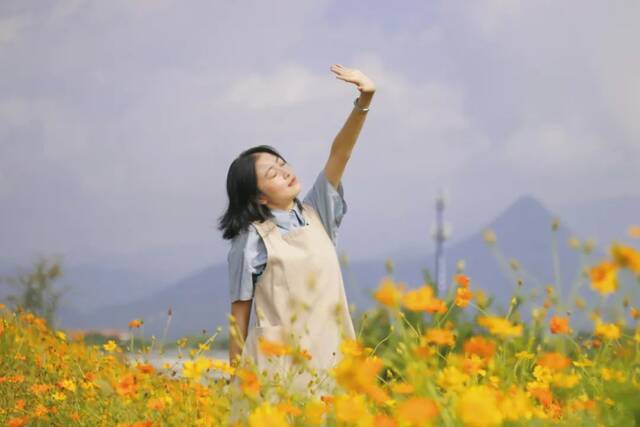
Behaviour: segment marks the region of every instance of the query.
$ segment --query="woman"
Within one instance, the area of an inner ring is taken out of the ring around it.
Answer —
[[[317,372],[326,371],[340,359],[339,345],[342,338],[355,338],[352,320],[349,314],[340,267],[336,251],[336,231],[346,210],[341,182],[341,178],[365,119],[375,88],[373,82],[360,71],[335,64],[330,69],[339,79],[356,85],[360,93],[346,122],[334,140],[327,163],[302,202],[298,199],[300,184],[291,165],[272,147],[262,145],[246,150],[232,162],[227,177],[228,209],[220,219],[219,229],[223,231],[223,237],[232,241],[228,259],[231,297],[231,310],[239,336],[230,339],[229,360],[233,366],[250,363],[273,374],[287,375],[295,359],[294,355],[272,356],[261,350],[261,343],[298,345],[298,352]],[[309,389],[309,377],[297,376],[294,381],[304,389]],[[249,326],[252,305],[254,325]]]

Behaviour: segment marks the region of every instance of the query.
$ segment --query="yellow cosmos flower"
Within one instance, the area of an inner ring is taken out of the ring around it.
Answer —
[[[303,414],[305,422],[305,425],[319,426],[324,422],[324,418],[326,411],[326,404],[319,400],[313,400],[304,404],[304,409]]]
[[[485,327],[491,334],[503,337],[516,337],[522,335],[523,331],[523,326],[514,324],[509,320],[502,317],[492,316],[479,316],[477,322],[479,325]]]
[[[580,381],[580,376],[574,373],[570,374],[561,373],[557,373],[553,375],[552,384],[560,388],[570,389],[576,386]]]
[[[473,292],[465,287],[459,287],[456,291],[455,304],[459,307],[463,308],[467,306],[473,297]]]
[[[105,344],[104,343],[103,347],[105,351],[112,352],[120,350],[118,346],[114,340],[110,340]]]
[[[291,424],[287,421],[286,414],[276,407],[271,406],[270,402],[264,402],[251,413],[248,420],[250,427],[287,427]]]
[[[477,289],[474,293],[474,296],[476,304],[481,308],[485,308],[488,304],[489,303],[489,299],[485,292],[481,289]]]
[[[628,236],[632,238],[640,238],[640,225],[633,225],[628,228]]]
[[[590,360],[585,358],[578,361],[574,361],[573,364],[574,366],[579,367],[588,367],[593,366],[594,362]]]
[[[463,391],[458,400],[456,408],[456,413],[465,426],[472,427],[482,427],[497,426],[502,424],[504,418],[498,405],[497,393],[493,390],[486,386],[472,386]]]
[[[362,356],[366,356],[369,352],[370,349],[366,348],[360,343],[355,339],[345,339],[341,341],[340,349],[342,354],[346,356],[358,357]]]
[[[617,268],[613,263],[605,260],[598,265],[591,268],[589,271],[591,282],[591,287],[602,295],[606,295],[614,292],[618,289]]]
[[[455,366],[449,366],[439,372],[437,378],[437,384],[444,389],[458,392],[463,390],[467,384],[471,377],[465,373],[461,371]]]
[[[363,394],[352,394],[336,396],[334,401],[334,405],[336,417],[339,423],[345,423],[350,426],[367,427],[373,426],[374,416],[369,412],[364,395]]]
[[[382,359],[376,356],[371,356],[364,359],[347,357],[343,358],[331,371],[333,376],[340,385],[351,392],[361,393],[365,394],[378,403],[383,403],[389,399],[388,394],[377,384],[377,375],[383,367],[383,363]]]
[[[435,313],[445,313],[447,310],[446,304],[441,300],[435,297],[433,289],[431,286],[425,285],[417,289],[409,291],[403,295],[402,300],[403,305],[408,309],[412,311],[425,311],[432,314]]]
[[[228,362],[221,360],[214,360],[211,367],[216,370],[219,371],[232,375],[234,375],[235,371],[235,368],[231,366]]]
[[[198,380],[207,370],[211,368],[211,361],[206,358],[201,357],[194,361],[185,361],[183,364],[183,377],[193,380]]]
[[[427,343],[433,343],[437,345],[446,346],[454,346],[455,342],[455,337],[452,331],[447,329],[437,328],[428,328],[425,333],[424,336]]]
[[[603,380],[608,381],[615,381],[620,383],[624,383],[627,381],[627,377],[625,373],[621,371],[613,369],[606,368],[602,368],[600,372]]]
[[[522,390],[513,386],[507,391],[504,396],[499,402],[499,408],[505,420],[515,422],[525,420],[530,420],[534,415],[534,406],[531,401],[528,394],[523,390]]]
[[[54,392],[51,396],[54,400],[61,401],[67,400],[66,399],[66,395],[64,393],[60,392]]]
[[[604,339],[612,340],[619,339],[621,335],[621,332],[619,326],[615,324],[598,323],[595,328],[595,335],[600,337]]]
[[[75,392],[76,390],[76,386],[73,380],[66,379],[61,381],[58,384],[59,387],[63,389],[71,392]]]
[[[616,243],[611,246],[611,255],[615,264],[622,268],[626,268],[636,274],[640,274],[640,251],[638,251],[632,247],[619,244]]]

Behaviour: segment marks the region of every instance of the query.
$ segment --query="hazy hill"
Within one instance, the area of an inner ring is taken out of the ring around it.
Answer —
[[[533,197],[526,196],[519,199],[484,227],[493,230],[497,236],[498,246],[508,260],[514,258],[531,274],[510,271],[509,267],[500,264],[484,242],[482,230],[447,249],[447,272],[450,279],[458,260],[465,260],[467,274],[471,277],[473,286],[482,288],[505,304],[510,300],[518,276],[523,279],[527,290],[555,283],[551,255],[551,225],[554,215]],[[159,336],[164,328],[169,306],[174,311],[169,335],[173,338],[189,333],[198,333],[204,329],[212,331],[218,326],[222,326],[226,333],[229,304],[226,263],[203,269],[163,290],[127,303],[99,309],[84,316],[69,310],[62,317],[64,327],[114,327],[125,328],[128,321],[134,318],[143,318],[145,322],[145,334]],[[350,263],[342,267],[349,301],[361,310],[372,306],[371,293],[385,274],[384,259]],[[422,268],[433,268],[433,255],[410,252],[400,259],[394,259],[395,267],[394,278],[415,287],[422,283]],[[560,261],[561,282],[566,289],[578,269],[579,263],[577,255],[567,244],[571,232],[563,222],[558,231],[558,250]]]
[[[551,225],[555,215],[534,198],[528,195],[520,198],[478,232],[446,249],[446,265],[447,277],[451,280],[458,260],[464,260],[466,273],[471,277],[473,284],[498,297],[498,300],[504,303],[509,301],[518,277],[523,279],[526,289],[555,282],[551,255],[552,239]],[[345,278],[351,281],[348,291],[354,302],[362,304],[366,302],[362,297],[376,287],[385,270],[383,261],[375,260],[370,262],[355,264],[348,267],[349,273]],[[394,279],[405,282],[411,287],[415,287],[422,283],[422,269],[427,268],[434,273],[434,259],[433,254],[406,253],[401,257],[393,259],[395,267]],[[566,288],[574,278],[579,266],[578,254],[568,246],[568,239],[573,234],[563,221],[557,232],[557,244],[559,259],[561,284]],[[486,229],[492,229],[497,237],[497,247],[501,255],[496,255],[485,243],[482,232]],[[517,260],[524,269],[515,273],[508,265],[511,259]]]
[[[629,225],[640,225],[640,196],[627,195],[627,196],[612,197],[605,199],[562,205],[558,206],[558,210],[564,219],[574,227],[575,231],[586,238],[594,238],[601,245],[605,245],[616,239],[629,242],[629,238],[626,234]]]

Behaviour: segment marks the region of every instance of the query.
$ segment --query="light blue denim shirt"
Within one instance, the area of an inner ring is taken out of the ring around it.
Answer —
[[[239,300],[251,300],[254,295],[254,287],[257,279],[264,270],[267,260],[267,252],[263,241],[254,226],[250,225],[247,231],[241,232],[232,241],[228,256],[230,295],[231,302]],[[312,206],[318,213],[325,229],[333,242],[335,247],[337,244],[337,234],[338,228],[347,209],[342,183],[340,182],[337,189],[328,181],[323,169],[317,177],[315,182],[302,201]],[[294,204],[294,208],[289,211],[272,209],[277,226],[281,233],[285,234],[303,225],[304,220],[296,204]]]

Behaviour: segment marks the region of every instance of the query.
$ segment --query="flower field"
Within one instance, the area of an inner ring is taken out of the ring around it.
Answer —
[[[377,308],[357,319],[358,339],[342,341],[343,358],[330,373],[337,383],[334,392],[317,398],[291,393],[286,378],[274,380],[248,366],[238,367],[208,357],[215,344],[215,337],[191,351],[185,350],[177,365],[153,366],[143,360],[153,349],[140,351],[140,362],[128,362],[123,345],[112,341],[102,346],[87,346],[82,339],[48,328],[45,322],[32,314],[0,308],[0,424],[12,426],[32,425],[203,426],[225,425],[260,426],[385,426],[614,425],[640,425],[640,251],[634,246],[612,243],[605,258],[585,267],[581,278],[594,303],[573,293],[562,295],[550,284],[535,298],[523,290],[515,292],[507,309],[500,311],[464,271],[457,271],[448,295],[438,295],[430,284],[410,288],[386,276],[373,294]],[[307,369],[310,355],[294,343],[261,342],[260,349],[272,358],[288,357],[301,369]],[[241,401],[246,405],[239,421],[231,421],[232,403]],[[576,313],[583,313],[589,327],[576,323]],[[640,230],[632,226],[629,236],[640,237]],[[591,250],[579,242],[573,242],[578,250]],[[137,319],[129,324],[133,330],[141,325]],[[496,238],[487,235],[489,245]]]

